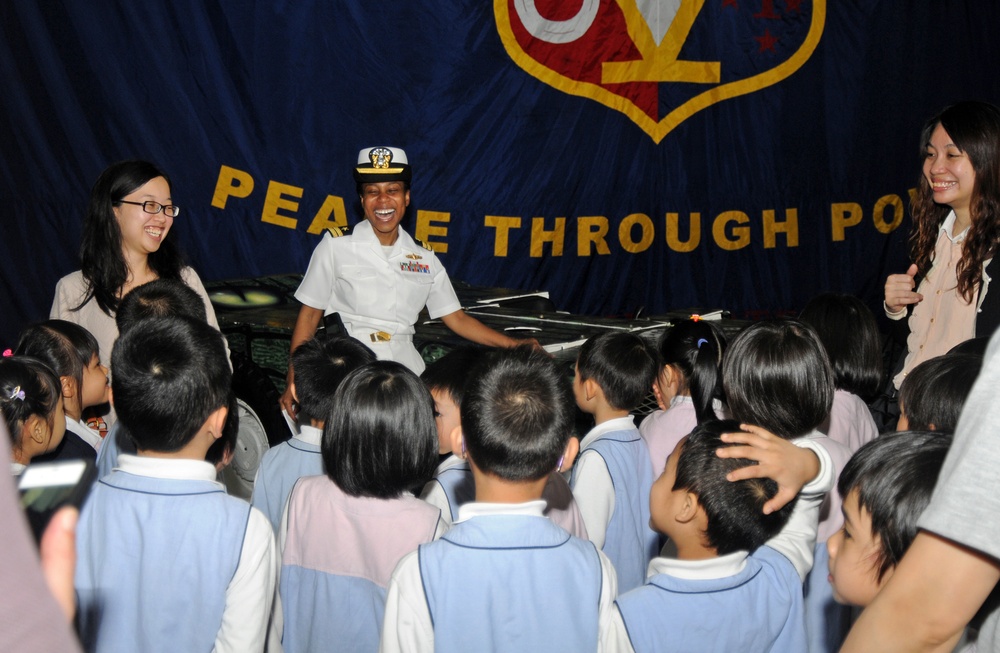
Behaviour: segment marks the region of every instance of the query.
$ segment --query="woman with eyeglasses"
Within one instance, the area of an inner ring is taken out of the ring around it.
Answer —
[[[181,209],[173,201],[169,177],[155,165],[145,161],[132,160],[115,163],[102,172],[91,191],[88,209],[84,219],[82,243],[80,249],[81,269],[64,277],[57,283],[50,317],[75,322],[89,330],[99,342],[101,365],[109,366],[112,346],[118,334],[114,316],[122,297],[135,287],[157,279],[180,279],[203,297],[209,324],[218,329],[218,323],[206,291],[196,272],[185,264],[173,239],[168,238],[171,227]]]

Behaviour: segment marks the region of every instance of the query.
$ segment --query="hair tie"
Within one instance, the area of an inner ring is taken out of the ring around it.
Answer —
[[[697,348],[700,349],[702,345],[708,343],[707,339],[701,338],[697,341]]]
[[[17,400],[23,401],[25,398],[25,393],[20,386],[16,386],[12,391],[8,398],[10,400],[19,399]]]
[[[4,357],[9,357],[13,355],[13,353],[12,349],[8,348],[3,350],[2,355]]]

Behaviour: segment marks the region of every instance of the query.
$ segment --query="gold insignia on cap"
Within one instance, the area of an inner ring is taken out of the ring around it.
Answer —
[[[373,167],[377,169],[388,169],[392,160],[392,153],[390,149],[383,147],[373,148],[369,154],[369,157]]]
[[[422,260],[422,256],[419,255],[414,253],[410,253],[405,255],[406,259],[418,260]]]

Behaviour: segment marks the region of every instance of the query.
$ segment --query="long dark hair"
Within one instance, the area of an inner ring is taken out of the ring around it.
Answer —
[[[712,401],[723,396],[721,367],[726,344],[726,339],[720,330],[708,321],[687,320],[677,324],[663,335],[659,344],[660,363],[664,365],[671,365],[681,373],[683,380],[680,386],[681,391],[688,390],[694,403],[698,424],[716,419]]]
[[[983,261],[993,256],[1000,241],[1000,109],[988,103],[970,101],[951,105],[932,118],[924,126],[920,140],[921,156],[925,156],[926,148],[937,125],[941,125],[961,151],[967,154],[976,174],[970,202],[970,213],[972,222],[962,248],[962,257],[956,266],[959,293],[967,302],[972,302],[981,280]],[[925,177],[922,173],[911,206],[915,229],[910,239],[911,257],[920,273],[925,275],[930,269],[939,229],[951,210],[947,205],[936,204],[933,200],[933,193]]]
[[[78,310],[93,298],[109,317],[118,307],[120,290],[127,280],[129,271],[122,249],[122,233],[114,212],[114,206],[126,196],[156,177],[163,177],[170,186],[170,178],[155,165],[146,161],[131,160],[115,163],[103,171],[92,188],[83,227],[83,234],[80,252],[82,274],[88,284],[87,292],[80,304],[72,310]],[[168,238],[163,241],[157,251],[148,256],[148,267],[161,279],[180,279],[183,260],[173,240]]]

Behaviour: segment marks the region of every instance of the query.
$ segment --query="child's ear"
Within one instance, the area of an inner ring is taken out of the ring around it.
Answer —
[[[208,431],[214,439],[218,439],[222,436],[223,430],[228,412],[228,408],[224,406],[212,412],[205,423],[210,427]]]
[[[47,438],[46,436],[49,429],[46,421],[40,415],[32,414],[25,420],[24,427],[24,431],[31,440],[38,444],[44,444]]]
[[[590,401],[597,397],[600,391],[600,387],[593,378],[587,378],[583,383],[584,393],[588,401]]]
[[[579,452],[580,446],[579,440],[575,437],[570,437],[566,445],[561,462],[556,471],[559,472],[566,472],[572,469],[575,459]]]
[[[299,401],[297,394],[296,386],[294,380],[290,383],[290,390],[292,397],[295,402]]]
[[[456,455],[460,458],[465,459],[465,454],[464,437],[461,426],[454,427],[449,435],[452,453]]]
[[[698,515],[700,507],[697,496],[691,492],[685,492],[679,508],[675,518],[679,523],[688,523],[695,519]]]
[[[70,376],[60,376],[62,396],[66,399],[71,399],[77,396],[76,387],[77,389],[76,379]]]

